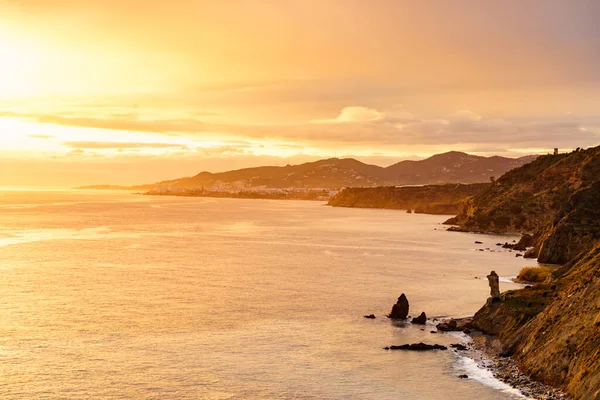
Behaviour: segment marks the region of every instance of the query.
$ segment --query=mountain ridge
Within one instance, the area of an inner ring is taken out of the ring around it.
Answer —
[[[295,165],[277,166],[260,166],[215,173],[204,171],[192,176],[149,184],[132,186],[122,188],[136,190],[153,190],[162,188],[179,189],[233,189],[267,188],[271,189],[286,188],[325,188],[338,189],[344,187],[364,187],[406,185],[420,185],[444,183],[476,183],[489,182],[490,176],[499,176],[508,171],[533,160],[537,156],[526,156],[518,158],[510,158],[498,156],[485,157],[454,151],[438,154],[422,160],[404,160],[385,167],[364,163],[353,158],[329,158]],[[87,186],[83,189],[97,189],[105,186]]]

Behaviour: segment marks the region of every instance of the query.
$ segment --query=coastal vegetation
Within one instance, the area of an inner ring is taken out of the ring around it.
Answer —
[[[477,184],[450,184],[418,186],[362,188],[345,188],[329,201],[329,205],[336,207],[376,208],[389,209],[400,209],[413,210],[417,213],[451,215],[457,213],[463,200],[480,192],[489,186],[489,183],[479,183]]]
[[[522,269],[515,280],[516,282],[527,283],[540,283],[545,281],[556,268],[547,266],[541,266],[537,267],[526,267]]]

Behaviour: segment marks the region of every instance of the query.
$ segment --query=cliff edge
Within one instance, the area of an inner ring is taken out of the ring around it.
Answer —
[[[458,215],[445,223],[455,225],[456,230],[493,232],[498,233],[528,233],[534,236],[534,248],[528,253],[532,257],[538,257],[538,261],[545,263],[564,264],[579,254],[592,248],[600,237],[600,146],[583,150],[579,149],[570,153],[540,156],[532,162],[508,172],[483,191],[465,200]]]
[[[576,399],[600,399],[600,244],[555,271],[547,282],[523,290],[503,292],[499,301],[488,303],[477,312],[471,323],[471,327],[498,337],[503,342],[503,355],[510,356],[517,361],[520,368],[534,379],[562,389]]]

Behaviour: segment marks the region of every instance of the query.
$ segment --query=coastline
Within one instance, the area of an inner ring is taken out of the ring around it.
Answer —
[[[473,361],[477,369],[490,372],[494,378],[512,388],[525,398],[540,400],[573,400],[568,395],[559,389],[534,380],[520,369],[516,361],[509,357],[503,356],[503,344],[499,338],[482,332],[472,327],[473,316],[460,318],[443,319],[438,326],[438,333],[463,333],[466,338],[467,349],[456,353],[461,357],[465,357]],[[456,321],[456,327],[451,330],[440,329],[440,325],[448,325],[452,321]]]
[[[148,196],[164,196],[187,197],[220,198],[245,199],[283,200],[325,201],[329,201],[331,196],[328,190],[285,190],[272,192],[252,191],[226,192],[197,190],[195,191],[152,191],[141,193],[140,194]]]
[[[472,350],[467,351],[467,356],[475,361],[479,367],[489,370],[495,378],[517,390],[526,398],[535,399],[572,400],[571,398],[559,389],[550,386],[534,380],[526,374],[520,370],[516,362],[509,357],[501,357],[503,343],[498,338],[488,335],[476,330],[472,330],[468,335],[471,340]],[[479,354],[485,355],[481,358]]]

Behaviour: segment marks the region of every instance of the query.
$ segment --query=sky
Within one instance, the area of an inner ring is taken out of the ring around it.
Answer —
[[[415,159],[453,150],[488,156],[495,154],[514,157],[600,144],[600,2],[596,0],[418,0],[37,0],[0,0],[0,186],[41,187],[68,187],[89,184],[138,184],[193,175],[204,170],[215,172],[259,165],[286,165],[330,157],[354,157],[362,161],[385,166],[404,159]]]

